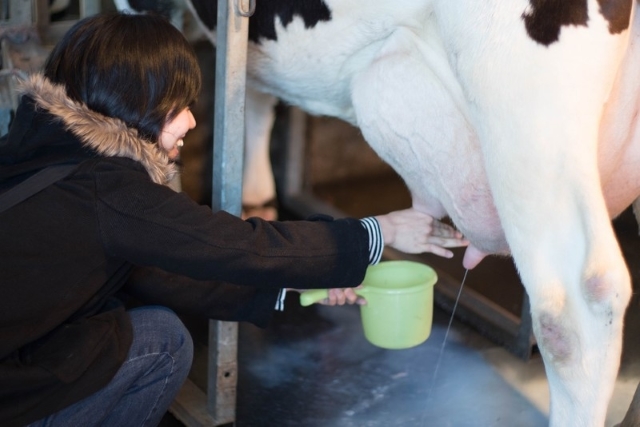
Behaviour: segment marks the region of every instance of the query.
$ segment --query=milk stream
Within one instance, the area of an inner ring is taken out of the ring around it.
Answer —
[[[449,332],[451,328],[454,317],[460,298],[469,270],[466,269],[455,301],[449,322],[440,350],[433,376],[431,385],[429,391],[427,395],[427,401],[429,401],[436,382],[437,377],[440,367],[446,344]]]

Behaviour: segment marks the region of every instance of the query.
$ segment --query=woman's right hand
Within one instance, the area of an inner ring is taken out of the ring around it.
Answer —
[[[444,248],[461,247],[467,246],[469,242],[463,237],[462,233],[430,216],[411,207],[410,209],[395,211],[385,215],[376,216],[386,245],[407,253],[417,253],[430,252],[448,258],[453,257],[453,252]]]

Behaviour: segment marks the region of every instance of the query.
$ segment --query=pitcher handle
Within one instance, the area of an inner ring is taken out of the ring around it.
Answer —
[[[300,302],[301,306],[309,306],[315,303],[324,299],[328,298],[328,289],[314,289],[312,290],[306,290],[300,294]]]

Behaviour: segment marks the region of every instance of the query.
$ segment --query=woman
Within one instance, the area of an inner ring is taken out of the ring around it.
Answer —
[[[221,320],[248,321],[263,327],[284,294],[282,288],[349,288],[359,285],[369,264],[379,260],[383,242],[406,252],[430,251],[447,257],[452,254],[444,248],[466,244],[457,232],[411,209],[364,220],[316,217],[306,221],[268,222],[255,218],[245,221],[223,212],[213,212],[163,185],[176,173],[173,164],[185,133],[196,125],[188,107],[195,99],[200,87],[200,72],[193,51],[180,32],[159,16],[100,15],[79,21],[52,51],[41,74],[32,76],[23,84],[23,96],[8,136],[0,142],[0,195],[24,191],[22,182],[60,165],[73,165],[57,180],[0,213],[0,425],[114,425],[157,425],[185,379],[191,363],[192,345],[188,332],[174,313],[166,307]],[[127,311],[115,294],[123,289],[149,305]],[[333,291],[329,304],[357,301],[352,290]]]

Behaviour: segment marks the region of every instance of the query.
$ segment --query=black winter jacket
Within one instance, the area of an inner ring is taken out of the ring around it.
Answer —
[[[7,427],[22,425],[40,419],[90,395],[107,384],[125,359],[132,339],[130,320],[120,301],[113,296],[126,285],[133,268],[147,267],[133,292],[151,302],[221,320],[248,321],[264,327],[275,305],[280,288],[356,287],[362,281],[368,261],[368,234],[358,220],[320,218],[314,221],[268,222],[257,219],[244,221],[224,212],[214,212],[163,185],[175,173],[165,154],[155,146],[137,137],[137,133],[118,120],[104,117],[69,99],[62,88],[52,84],[39,74],[25,82],[23,97],[8,136],[0,141],[0,194],[48,165],[77,162],[80,166],[69,176],[0,214],[0,425]]]

